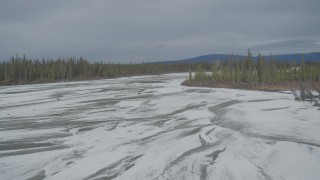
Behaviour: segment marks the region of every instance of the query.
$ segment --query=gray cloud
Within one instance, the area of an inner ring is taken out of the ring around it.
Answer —
[[[320,13],[317,9],[320,5],[320,0],[283,0],[279,1],[273,0],[199,0],[97,0],[2,0],[0,4],[0,58],[5,59],[14,54],[24,54],[33,58],[71,56],[83,56],[93,60],[118,61],[126,62],[133,61],[137,62],[179,59],[210,53],[233,53],[245,54],[248,48],[258,52],[275,54],[319,51],[320,47]]]

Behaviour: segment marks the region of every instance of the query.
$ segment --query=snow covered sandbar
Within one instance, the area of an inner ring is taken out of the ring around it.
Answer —
[[[179,86],[188,74],[169,74],[158,76],[142,76],[105,80],[0,87],[0,179],[152,179],[316,179],[320,179],[320,111],[308,102],[296,102],[292,94],[228,89],[199,88]]]

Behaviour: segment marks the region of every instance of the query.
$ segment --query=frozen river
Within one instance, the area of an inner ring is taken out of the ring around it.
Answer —
[[[291,94],[240,90],[187,87],[179,86],[188,74],[169,74],[158,76],[145,76],[104,80],[71,82],[31,85],[0,87],[0,179],[98,179],[227,179],[316,179],[320,179],[320,111],[308,102],[296,102]]]

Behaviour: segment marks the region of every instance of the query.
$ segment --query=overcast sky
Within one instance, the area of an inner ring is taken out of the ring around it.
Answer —
[[[182,59],[212,53],[233,53],[245,54],[249,47],[255,54],[259,52],[267,55],[271,53],[276,54],[309,52],[320,51],[320,0],[0,0],[0,58],[6,61],[10,55],[20,54],[32,58],[67,57],[71,56],[76,57],[82,56],[92,60],[103,60],[107,62],[128,62],[133,61],[138,62]]]

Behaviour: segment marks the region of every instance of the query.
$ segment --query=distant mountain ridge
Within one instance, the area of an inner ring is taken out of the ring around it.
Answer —
[[[263,56],[265,60],[270,60],[272,59],[278,61],[299,62],[301,61],[303,55],[305,61],[308,62],[319,62],[320,60],[320,52],[313,52],[311,53],[306,53],[300,54],[302,53],[293,54],[273,55]],[[168,61],[157,62],[159,63],[165,64],[169,64],[184,63],[189,64],[205,62],[212,62],[220,60],[221,61],[226,61],[231,60],[232,56],[232,55],[229,54],[207,54],[209,55],[204,55],[191,58],[187,59]],[[246,57],[247,56],[241,55],[233,55],[233,58],[234,60],[239,59]],[[253,56],[253,60],[257,60],[259,56]]]

